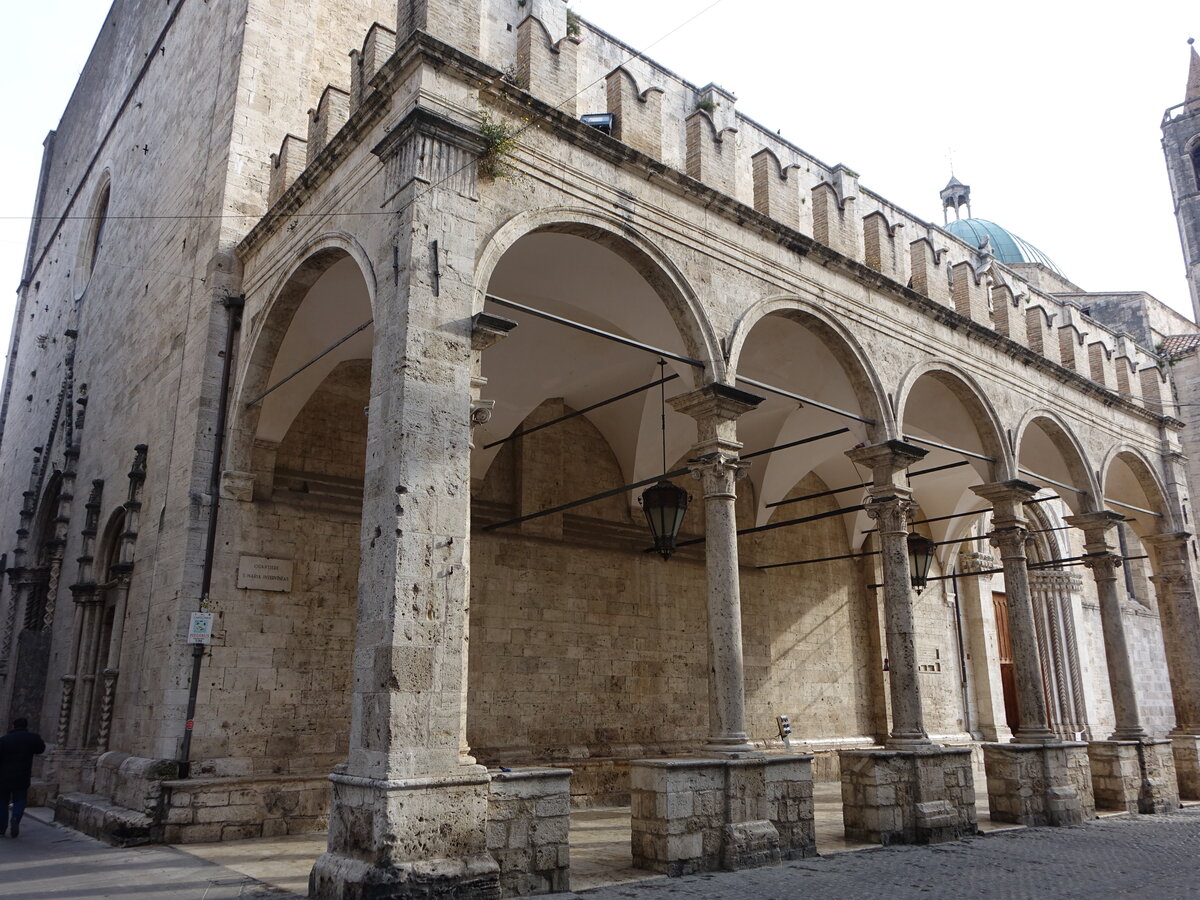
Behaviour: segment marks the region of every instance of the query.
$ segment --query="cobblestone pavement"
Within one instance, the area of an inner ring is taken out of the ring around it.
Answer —
[[[886,900],[961,898],[1090,898],[1136,897],[1157,900],[1200,897],[1200,807],[1170,815],[1106,819],[1071,828],[1018,829],[929,847],[891,847],[836,855],[737,873],[717,873],[612,886],[579,892],[579,900],[656,900],[660,898],[710,898],[714,900]]]
[[[72,830],[47,823],[48,810],[32,811],[22,820],[20,838],[0,837],[0,897],[20,900],[190,900],[299,900],[295,895],[271,888],[243,875],[172,848],[160,846],[123,849],[115,849]]]

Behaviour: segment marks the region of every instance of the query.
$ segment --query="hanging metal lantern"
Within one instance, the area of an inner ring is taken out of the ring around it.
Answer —
[[[676,549],[676,541],[689,501],[689,495],[685,490],[664,479],[644,491],[639,500],[653,536],[655,549],[666,561]]]
[[[910,532],[907,539],[911,585],[919,595],[927,585],[929,571],[934,557],[936,546],[933,541],[916,532]]]

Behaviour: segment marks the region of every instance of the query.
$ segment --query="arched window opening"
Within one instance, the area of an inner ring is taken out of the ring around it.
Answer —
[[[1196,182],[1196,189],[1200,191],[1200,143],[1191,151],[1191,159],[1193,167],[1193,171]]]
[[[107,223],[111,185],[106,183],[103,188],[95,207],[92,224],[92,238],[90,242],[88,264],[88,271],[89,275],[94,269],[102,246]]]

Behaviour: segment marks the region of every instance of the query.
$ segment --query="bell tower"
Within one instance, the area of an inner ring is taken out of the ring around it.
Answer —
[[[1194,39],[1189,39],[1190,51],[1190,66],[1185,101],[1165,111],[1162,125],[1163,143],[1192,301],[1194,318],[1200,322],[1200,57],[1194,45]]]

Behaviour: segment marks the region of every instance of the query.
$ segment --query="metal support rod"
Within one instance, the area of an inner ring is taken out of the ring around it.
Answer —
[[[742,376],[737,376],[735,380],[761,389],[830,412],[870,425],[876,425],[875,420],[847,411],[777,387]]]
[[[850,428],[843,428],[779,445],[747,454],[740,455],[740,459],[745,461],[779,451],[819,441],[849,432]]]
[[[1066,560],[1053,560],[1048,562],[1028,565],[1030,571],[1061,568],[1075,567],[1083,565],[1084,557],[1074,557]],[[996,568],[987,570],[972,571],[963,573],[953,573],[949,575],[927,577],[926,582],[954,579],[956,575],[961,578],[1003,573],[1004,568]],[[1134,557],[1124,557],[1123,560],[1134,560],[1147,559],[1149,556],[1138,556]],[[868,584],[867,589],[876,589],[882,587],[881,583]]]
[[[993,512],[993,508],[989,507],[962,513],[946,515],[908,522],[910,526],[914,525],[934,523],[944,521],[960,518],[980,515]],[[1024,502],[1028,504],[1044,503],[1053,500],[1062,499],[1057,496],[1049,496],[1051,497],[1037,498]],[[862,535],[875,533],[876,529],[869,529],[861,532]]]
[[[677,354],[595,328],[581,323],[512,301],[488,294],[485,300],[519,311],[596,336],[640,350],[683,363],[696,368],[705,369],[705,364],[701,361]]]
[[[913,443],[922,444],[976,459],[989,462],[997,462],[994,458],[928,439],[915,437],[908,435],[904,435],[903,440]]]
[[[652,478],[615,488],[544,510],[498,523],[484,526],[483,531],[491,531],[576,508],[585,505],[641,487],[650,485],[662,480],[669,479],[687,474],[690,470],[684,467]]]
[[[266,397],[340,346],[362,331],[373,324],[373,317],[357,327],[314,357],[274,384],[261,394],[246,403],[244,408],[248,409],[261,401]]]
[[[685,468],[672,471],[656,477],[609,490],[555,507],[495,524],[484,526],[484,531],[490,531],[546,516],[581,506],[660,481],[687,474],[690,470]],[[845,432],[850,429],[841,429],[769,448],[741,457],[743,460],[775,452],[787,448],[828,438]],[[676,374],[655,383],[655,385],[678,377]],[[677,546],[683,546],[693,543],[701,543],[703,539],[682,543]],[[794,523],[810,520],[806,519],[794,520]],[[780,527],[779,524],[763,528]]]
[[[811,564],[862,558],[879,555],[879,551],[870,551],[866,552],[846,554],[835,556],[797,561],[764,565],[760,565],[755,568],[762,570],[799,566]]]
[[[583,415],[587,413],[611,404],[615,403],[679,378],[678,374],[671,375],[654,381],[599,402],[587,407],[564,415],[524,430],[516,431],[505,437],[484,445],[482,449],[486,450],[507,442]]]
[[[1022,474],[1040,481],[1042,481],[1062,489],[1068,490],[1081,495],[1087,495],[1090,491],[1083,490],[1071,485],[1060,482],[1023,468],[1018,470]]]
[[[867,487],[869,483],[858,483],[847,486],[794,498],[790,498],[766,504],[766,508],[773,508],[834,495],[848,491]],[[907,477],[912,478],[962,466],[970,464],[963,461],[932,468],[910,472]]]
[[[1159,513],[1108,498],[1104,498],[1104,502],[1107,504],[1131,510],[1158,518],[1163,516]]]
[[[741,536],[758,533],[846,514],[863,510],[866,506],[859,504],[851,507],[841,508],[812,515],[770,524],[739,530],[736,535]],[[676,545],[681,547],[704,543],[705,538],[699,538],[679,543]]]
[[[1086,495],[1091,492],[1054,480],[1021,467],[1020,473],[1040,481],[1071,491],[1080,495]],[[1162,514],[1154,511],[1135,506],[1108,498],[1102,498],[1105,503],[1148,515],[1158,518],[1162,518]]]

